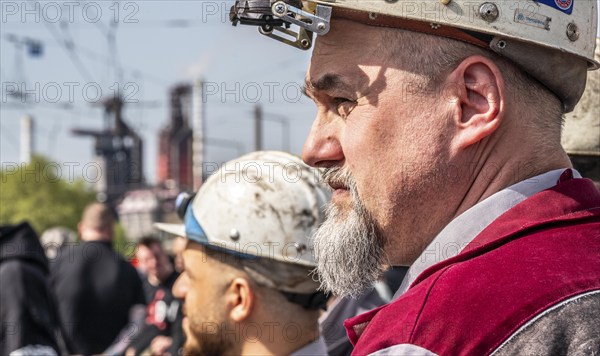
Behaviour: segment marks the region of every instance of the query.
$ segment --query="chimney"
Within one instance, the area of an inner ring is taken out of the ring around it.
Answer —
[[[192,144],[193,186],[194,191],[197,191],[202,183],[203,175],[204,149],[205,124],[204,115],[203,88],[203,80],[199,79],[193,83],[192,98],[192,120],[193,140]]]

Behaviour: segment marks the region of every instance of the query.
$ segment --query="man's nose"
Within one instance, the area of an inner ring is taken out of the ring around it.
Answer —
[[[314,121],[309,134],[303,147],[302,158],[308,165],[315,167],[329,167],[337,165],[344,161],[344,154],[339,139],[340,123],[335,120],[329,120],[324,113],[319,113]]]

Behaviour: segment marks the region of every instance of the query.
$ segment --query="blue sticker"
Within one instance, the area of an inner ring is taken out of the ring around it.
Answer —
[[[572,13],[574,0],[538,0],[539,3],[552,7],[562,12],[570,15]]]
[[[201,244],[206,245],[210,242],[209,241],[204,231],[194,216],[192,210],[192,204],[190,203],[187,209],[185,214],[184,221],[186,233],[186,237],[191,240]]]
[[[186,211],[184,219],[186,238],[205,246],[210,249],[219,252],[229,254],[242,259],[251,260],[257,260],[261,258],[258,256],[249,254],[216,245],[210,242],[206,234],[192,212],[192,204],[190,203]]]

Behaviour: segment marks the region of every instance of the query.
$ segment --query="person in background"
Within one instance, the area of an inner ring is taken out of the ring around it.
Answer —
[[[81,242],[78,246],[66,245],[61,248],[57,257],[51,264],[51,288],[58,305],[60,324],[68,352],[74,354],[97,354],[105,352],[110,354],[122,352],[143,321],[146,302],[140,278],[134,267],[113,250],[112,245],[114,220],[113,213],[106,204],[94,203],[87,206],[78,225],[78,231]]]
[[[150,303],[155,297],[156,291],[162,289],[170,288],[179,275],[174,269],[168,255],[164,250],[160,241],[152,236],[147,236],[141,238],[137,244],[136,249],[136,258],[138,262],[138,269],[146,278],[142,279],[143,287],[147,302]]]
[[[48,282],[48,262],[36,233],[28,223],[24,222],[16,225],[8,225],[0,226],[0,355],[43,355],[48,356],[61,354],[57,340],[58,324],[55,306],[52,299]]]
[[[182,202],[186,236],[188,240],[183,256],[185,269],[173,287],[174,295],[184,301],[184,315],[183,326],[187,337],[184,349],[185,355],[327,355],[325,341],[320,336],[318,323],[319,311],[325,305],[326,296],[317,290],[318,285],[309,274],[315,265],[309,238],[324,218],[323,207],[329,197],[327,189],[317,183],[318,172],[304,165],[297,157],[281,152],[255,152],[229,162],[207,179],[191,203]]]
[[[57,255],[61,247],[65,244],[71,244],[76,242],[77,238],[76,233],[69,229],[65,227],[54,227],[44,231],[40,237],[40,241],[45,251],[46,255],[49,260],[53,260]]]
[[[179,300],[174,298],[171,290],[179,274],[174,268],[160,241],[153,237],[144,237],[137,243],[136,256],[138,263],[138,269],[146,276],[143,280],[144,289],[148,305],[146,313],[145,323],[136,338],[129,346],[127,350],[127,355],[139,354],[148,348],[153,354],[164,355],[168,354],[177,355],[183,343],[183,331],[181,327],[182,314]]]

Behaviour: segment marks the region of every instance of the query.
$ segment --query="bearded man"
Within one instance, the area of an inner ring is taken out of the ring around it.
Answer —
[[[317,114],[303,151],[303,159],[311,166],[325,168],[325,180],[334,190],[328,218],[314,237],[321,287],[338,295],[357,295],[380,276],[384,265],[411,266],[392,303],[346,321],[348,335],[355,346],[354,354],[586,354],[600,349],[600,193],[590,180],[580,178],[560,143],[562,115],[574,108],[585,87],[586,70],[599,67],[593,56],[597,9],[595,1],[501,1],[478,4],[461,0],[421,1],[334,1],[280,1],[266,11],[272,17],[259,17],[249,10],[252,2],[236,3],[232,19],[263,21],[261,32],[279,39],[273,29],[294,34],[282,24],[286,22],[301,26],[296,42],[288,41],[304,49],[311,46],[309,32],[319,32],[306,79],[306,93],[317,105]]]
[[[317,291],[318,285],[309,272],[315,267],[313,250],[309,238],[324,219],[324,206],[329,197],[326,187],[318,184],[319,172],[307,166],[297,157],[282,152],[258,151],[241,157],[229,162],[207,179],[191,202],[181,200],[178,209],[184,219],[187,242],[183,255],[184,270],[173,287],[173,294],[184,302],[183,328],[186,335],[184,355],[327,355],[327,347],[319,332],[319,310],[325,306],[327,296]],[[158,228],[166,230],[164,224]]]

